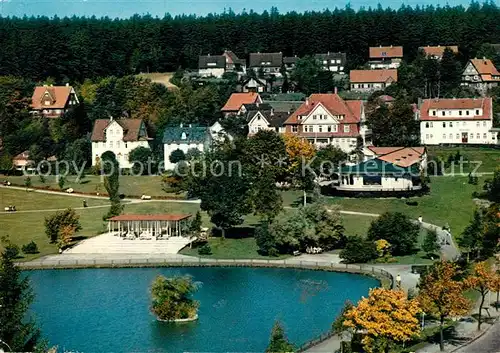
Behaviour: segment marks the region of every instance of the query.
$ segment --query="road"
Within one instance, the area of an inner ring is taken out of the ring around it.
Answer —
[[[474,342],[454,352],[456,353],[500,353],[500,322],[497,322],[494,326],[490,328],[486,334]]]

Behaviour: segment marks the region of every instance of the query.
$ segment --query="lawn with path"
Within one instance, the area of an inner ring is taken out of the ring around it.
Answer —
[[[463,166],[463,172],[467,173],[473,170],[477,164],[474,162],[480,162],[481,164],[477,172],[494,172],[496,168],[500,165],[500,149],[497,149],[489,147],[468,147],[464,146],[458,147],[445,147],[427,147],[428,154],[439,157],[445,161],[447,160],[450,155],[455,156],[458,151],[466,163]],[[459,172],[459,166],[455,165],[455,172]],[[450,172],[450,167],[445,171]],[[474,163],[468,163],[469,161]]]

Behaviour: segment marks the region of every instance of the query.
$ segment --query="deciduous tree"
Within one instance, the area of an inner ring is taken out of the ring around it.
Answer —
[[[61,230],[65,227],[69,227],[73,228],[74,232],[78,231],[82,229],[79,219],[79,217],[73,209],[69,208],[63,211],[59,211],[52,215],[45,218],[45,230],[46,234],[49,238],[51,243],[55,243],[61,235]]]
[[[375,241],[375,240],[384,239],[388,241],[392,246],[392,255],[408,255],[414,251],[420,230],[418,225],[414,224],[406,215],[398,212],[393,213],[388,212],[383,214],[378,218],[372,222],[368,231],[368,240]]]
[[[444,352],[444,337],[443,332],[445,320],[449,317],[462,315],[467,313],[470,307],[470,303],[464,295],[465,285],[459,278],[460,274],[457,266],[451,262],[441,261],[432,265],[421,279],[419,286],[419,294],[418,298],[424,312],[431,314],[439,318],[440,326],[440,350]]]
[[[474,264],[471,272],[465,280],[465,286],[476,291],[480,294],[481,298],[478,315],[478,330],[480,330],[482,322],[482,312],[487,295],[494,287],[495,278],[495,274],[490,265],[485,261]]]
[[[364,333],[362,341],[365,351],[370,353],[385,352],[395,343],[404,343],[419,335],[419,322],[416,316],[421,310],[417,299],[409,300],[405,292],[401,290],[391,290],[380,288],[370,290],[369,296],[360,300],[357,305],[350,310],[345,315],[344,325]]]

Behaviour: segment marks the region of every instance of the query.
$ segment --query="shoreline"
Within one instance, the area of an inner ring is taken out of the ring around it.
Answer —
[[[157,259],[160,261],[151,261],[155,259],[151,259],[144,261],[119,261],[115,260],[101,261],[92,260],[88,261],[80,261],[76,260],[72,261],[64,260],[56,262],[34,264],[26,263],[18,263],[19,268],[24,271],[49,270],[90,269],[151,268],[176,267],[237,267],[260,268],[275,268],[305,270],[321,271],[356,274],[371,277],[377,279],[380,286],[387,288],[394,288],[394,279],[392,274],[378,267],[367,265],[339,264],[324,262],[305,261],[293,262],[285,260],[231,260],[209,259],[198,258],[197,260],[186,260],[174,261],[167,259]]]

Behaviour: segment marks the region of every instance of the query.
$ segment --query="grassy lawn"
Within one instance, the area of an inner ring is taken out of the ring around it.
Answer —
[[[120,177],[120,192],[126,195],[142,196],[143,194],[153,196],[167,196],[172,194],[165,193],[162,189],[161,180],[161,176],[133,176],[125,175]],[[90,175],[85,176],[81,183],[76,183],[76,176],[71,175],[66,178],[64,189],[71,188],[78,192],[93,193],[99,192],[104,193],[106,192],[100,176]],[[54,175],[46,177],[45,183],[41,183],[39,176],[32,176],[31,179],[33,187],[41,187],[41,188],[49,186],[55,189],[59,189],[58,183]],[[24,185],[26,177],[24,176],[1,176],[0,180],[6,180],[18,185]]]
[[[418,241],[416,246],[419,250],[417,253],[410,255],[393,257],[396,261],[390,264],[403,264],[407,265],[420,264],[432,264],[434,261],[426,257],[426,253],[424,251],[420,250],[423,243],[427,232],[424,230],[422,230],[419,235]],[[434,258],[439,259],[438,256]]]
[[[428,153],[440,157],[444,160],[447,160],[449,155],[455,155],[458,150],[466,162],[467,161],[474,161],[481,162],[481,167],[477,170],[480,172],[493,172],[500,164],[500,149],[497,149],[485,147],[476,148],[468,147],[428,147]],[[463,165],[463,172],[467,173],[471,171],[475,168],[476,163]],[[455,168],[455,172],[460,172],[458,164]]]
[[[71,207],[71,208],[82,207],[83,203],[84,197],[65,196],[46,194],[31,191],[27,192],[23,190],[10,189],[6,188],[0,188],[0,210],[3,211],[5,207],[12,205],[16,206],[17,211],[53,209],[59,209]],[[87,199],[88,206],[108,205],[108,200],[93,199]]]
[[[386,212],[401,212],[406,214],[415,219],[422,215],[424,222],[428,222],[440,226],[448,223],[454,236],[459,236],[471,219],[473,211],[476,206],[471,196],[474,191],[481,191],[485,177],[480,177],[478,185],[469,185],[467,177],[431,177],[430,194],[411,199],[418,202],[418,206],[410,206],[406,204],[407,200],[394,198],[347,198],[331,197],[326,199],[333,204],[337,204],[344,210],[380,214]],[[289,195],[289,199],[293,199],[293,195]]]

